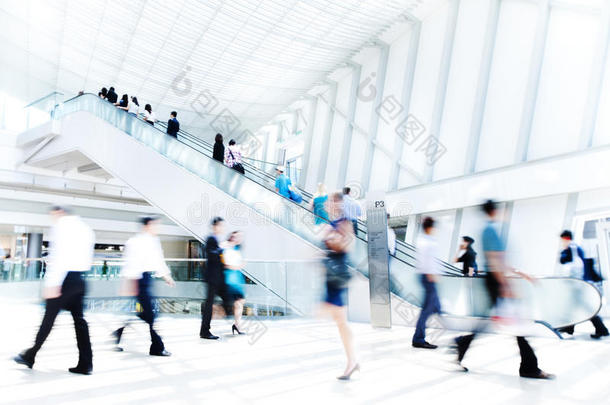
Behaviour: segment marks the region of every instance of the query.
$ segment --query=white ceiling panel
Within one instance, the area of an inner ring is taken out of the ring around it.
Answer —
[[[41,92],[61,91],[69,97],[81,90],[95,93],[102,87],[114,86],[118,94],[137,95],[141,104],[150,103],[159,114],[176,109],[186,125],[203,130],[210,126],[204,117],[194,112],[193,101],[202,91],[207,91],[218,101],[218,108],[208,116],[212,117],[227,108],[254,132],[341,64],[406,14],[416,15],[417,9],[439,0],[191,0],[22,0],[18,1],[0,0],[0,55],[3,90],[28,101],[44,96]],[[192,91],[187,95],[175,93],[171,84],[185,69],[189,69],[187,77]],[[31,77],[31,83],[11,83],[11,77],[28,81]]]

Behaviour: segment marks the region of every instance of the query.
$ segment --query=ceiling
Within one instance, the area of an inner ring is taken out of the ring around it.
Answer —
[[[212,0],[206,1],[184,0],[86,0],[0,0],[0,90],[29,102],[56,90],[71,96],[82,90],[96,93],[102,87],[114,86],[120,96],[125,93],[138,96],[141,105],[150,102],[159,119],[165,119],[170,110],[176,110],[183,127],[194,131],[211,132],[210,124],[219,116],[238,118],[240,125],[235,131],[248,129],[254,132],[345,61],[406,15],[418,17],[435,0]]]

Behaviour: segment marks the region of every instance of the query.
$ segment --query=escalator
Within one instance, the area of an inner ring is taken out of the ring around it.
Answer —
[[[271,191],[275,191],[275,176],[256,165],[272,165],[271,163],[244,157],[243,162],[246,172],[246,176]],[[181,129],[178,133],[178,139],[185,144],[190,146],[199,152],[211,158],[213,153],[213,145],[203,139]],[[414,246],[400,240],[396,240],[396,251],[395,256],[403,261],[407,261],[414,258],[416,250]],[[438,260],[444,275],[450,275],[461,276],[461,271],[454,266],[446,262]],[[310,207],[313,199],[313,195],[305,190],[300,190],[303,200],[299,205],[305,209],[311,211]],[[357,235],[360,239],[367,240],[367,227],[364,221],[358,219]],[[165,132],[167,128],[166,122],[158,122],[154,125]]]
[[[182,130],[177,139],[167,136],[162,129],[146,123],[92,94],[84,94],[71,99],[56,107],[52,115],[55,120],[20,135],[19,142],[28,158],[28,164],[43,167],[56,166],[65,157],[80,153],[131,187],[152,205],[156,206],[202,242],[209,233],[209,220],[216,215],[226,217],[229,228],[244,230],[247,243],[243,254],[250,260],[278,261],[301,269],[290,274],[298,274],[298,281],[285,278],[284,285],[266,285],[270,289],[306,289],[318,282],[319,274],[308,279],[301,264],[321,255],[319,229],[315,224],[315,215],[307,207],[312,196],[304,192],[304,203],[300,205],[275,193],[273,176],[247,163],[245,176],[212,159],[212,145]],[[484,303],[482,279],[464,279],[455,275],[460,273],[454,266],[441,262],[445,273],[439,285],[444,307],[457,317],[484,316],[480,309]],[[566,319],[550,316],[548,307],[533,292],[530,296],[542,305],[535,305],[539,310],[533,316],[556,327],[585,321],[599,311],[599,293],[590,285],[572,280],[541,280],[538,284],[549,291],[576,290],[582,299],[575,307],[579,309]],[[416,306],[422,301],[415,267],[415,247],[398,242],[396,255],[390,259],[391,288],[396,297]],[[363,276],[368,276],[366,226],[360,221],[356,242],[350,256],[351,263]],[[255,279],[266,281],[260,274],[251,274]]]

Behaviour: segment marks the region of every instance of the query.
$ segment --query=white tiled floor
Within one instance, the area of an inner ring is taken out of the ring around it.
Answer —
[[[0,404],[166,404],[251,403],[255,404],[336,403],[487,404],[610,404],[610,341],[591,341],[588,337],[590,325],[578,327],[575,339],[562,341],[548,338],[531,338],[542,368],[558,375],[556,381],[532,381],[517,377],[518,353],[515,338],[487,335],[476,341],[465,362],[472,370],[468,373],[459,372],[452,362],[455,356],[444,349],[433,351],[417,350],[410,347],[412,328],[396,327],[390,330],[375,330],[365,324],[354,324],[363,371],[351,382],[339,382],[334,377],[343,371],[344,359],[337,332],[333,324],[324,320],[297,320],[263,321],[267,331],[254,342],[252,336],[230,337],[230,322],[216,320],[213,330],[223,338],[219,341],[203,341],[198,338],[199,319],[163,316],[159,320],[159,330],[173,356],[167,359],[147,356],[149,342],[146,327],[141,322],[125,333],[125,353],[114,353],[108,334],[121,322],[115,315],[88,313],[94,352],[94,374],[90,376],[71,375],[66,369],[76,364],[77,354],[71,320],[68,314],[62,315],[46,344],[40,352],[33,371],[11,362],[10,358],[31,343],[41,318],[41,306],[2,303],[0,310],[2,325],[0,352]],[[447,332],[436,340],[446,347],[455,334]]]

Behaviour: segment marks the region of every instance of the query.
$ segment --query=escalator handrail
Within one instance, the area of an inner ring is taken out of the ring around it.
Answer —
[[[223,164],[215,160],[208,156],[200,150],[177,138],[177,141],[218,164],[224,168],[228,168]],[[318,216],[311,210],[307,207],[301,204],[299,204],[288,198],[280,195],[281,197],[300,208],[305,210],[324,221],[327,222],[324,218]],[[99,98],[98,96],[92,93],[84,93],[68,99],[61,104],[65,104],[83,96],[92,96],[95,98]],[[441,261],[445,265],[443,266],[448,274],[455,274],[457,269],[453,266],[451,266]],[[401,250],[396,250],[412,259],[416,258],[409,253],[415,252],[415,247],[408,246],[411,252],[408,253]],[[414,267],[414,264],[410,263],[395,255],[394,258],[409,267]],[[247,180],[251,181],[264,188],[270,191],[273,191],[248,176],[244,176]],[[155,125],[150,125],[153,129],[158,131],[165,136],[168,136],[164,131]],[[210,146],[199,138],[188,133],[188,138],[197,138],[197,143],[201,142],[208,145],[202,147]],[[362,242],[367,243],[367,238],[357,234],[356,238],[361,240]],[[144,120],[137,116],[135,117],[144,124]],[[129,114],[126,110],[120,110],[125,114]],[[363,223],[359,219],[359,224]],[[55,108],[59,107],[58,104]],[[103,101],[100,98],[99,101]],[[397,248],[399,245],[397,242]]]

